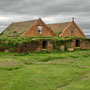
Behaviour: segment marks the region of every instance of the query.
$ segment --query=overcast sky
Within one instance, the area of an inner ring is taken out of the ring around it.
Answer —
[[[34,19],[41,18],[47,23],[54,23],[63,22],[67,22],[72,20],[72,17],[76,18],[75,19],[75,21],[83,31],[86,35],[90,35],[90,0],[0,0],[0,32],[4,30],[9,24],[13,22],[24,21],[32,20]]]

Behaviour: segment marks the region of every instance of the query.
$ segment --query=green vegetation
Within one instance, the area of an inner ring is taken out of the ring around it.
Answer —
[[[58,45],[62,44],[66,44],[66,42],[69,42],[78,38],[82,40],[82,39],[88,41],[87,43],[89,43],[90,41],[90,39],[81,37],[66,37],[62,38],[52,37],[46,37],[42,36],[32,37],[23,37],[25,38],[19,37],[8,37],[0,36],[0,47],[10,47],[8,48],[16,46],[19,44],[22,44],[30,42],[34,43],[38,43],[42,40],[47,40],[52,42],[55,48],[56,48],[57,45],[60,44]],[[15,33],[15,32],[14,31],[14,33]]]
[[[77,51],[77,50],[73,52],[60,52],[52,51],[54,52],[49,52],[45,50],[40,51],[42,52],[36,53],[24,53],[20,54],[14,53],[8,53],[6,52],[0,53],[0,90],[90,90],[90,50],[85,50]]]

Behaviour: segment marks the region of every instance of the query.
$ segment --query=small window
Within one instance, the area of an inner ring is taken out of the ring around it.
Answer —
[[[72,27],[72,29],[71,33],[74,34],[74,27]]]
[[[38,33],[42,34],[42,26],[38,26]]]

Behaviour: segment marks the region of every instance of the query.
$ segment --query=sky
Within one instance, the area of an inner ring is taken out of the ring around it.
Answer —
[[[86,35],[90,35],[90,0],[0,0],[0,32],[1,32],[9,25],[13,22],[17,22],[33,20],[35,19],[42,18],[42,20],[46,23],[55,23],[68,22],[72,21],[73,16],[75,19],[75,21],[80,28],[84,33]]]

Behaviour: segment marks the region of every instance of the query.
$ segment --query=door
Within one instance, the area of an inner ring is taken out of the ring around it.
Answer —
[[[47,41],[42,41],[42,49],[46,49],[47,47]]]
[[[80,47],[80,40],[76,40],[76,47]]]

